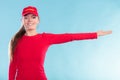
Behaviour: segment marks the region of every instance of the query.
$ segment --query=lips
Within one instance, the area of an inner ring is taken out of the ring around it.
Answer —
[[[26,24],[29,26],[34,25],[31,23]]]

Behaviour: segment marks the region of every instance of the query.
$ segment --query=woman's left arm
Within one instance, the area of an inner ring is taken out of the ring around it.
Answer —
[[[49,43],[50,44],[57,44],[64,43],[76,40],[84,40],[93,39],[97,39],[97,37],[102,36],[104,36],[112,33],[112,31],[96,31],[98,32],[84,33],[69,33],[59,34],[45,33],[44,34],[46,38],[45,38]]]

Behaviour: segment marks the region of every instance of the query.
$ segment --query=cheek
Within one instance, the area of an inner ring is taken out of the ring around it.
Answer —
[[[22,23],[25,25],[27,22],[27,20],[23,20]]]
[[[38,22],[40,21],[35,21],[36,24],[40,23]]]
[[[39,22],[39,19],[38,18],[35,20],[36,24],[40,23]]]

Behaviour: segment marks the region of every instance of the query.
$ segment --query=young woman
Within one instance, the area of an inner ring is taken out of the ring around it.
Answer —
[[[44,69],[44,63],[46,52],[49,46],[53,44],[58,44],[68,42],[75,40],[81,40],[92,39],[96,39],[97,37],[107,35],[112,33],[112,31],[102,31],[87,33],[65,33],[61,34],[43,33],[38,33],[36,30],[36,28],[39,23],[40,19],[36,8],[32,6],[27,6],[29,7],[25,7],[22,12],[22,20],[23,26],[21,28],[15,35],[11,40],[10,43],[10,48],[9,46],[10,52],[10,57],[9,74],[9,80],[47,80]]]

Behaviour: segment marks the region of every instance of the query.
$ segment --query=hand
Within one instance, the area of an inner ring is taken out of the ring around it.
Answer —
[[[107,35],[112,33],[112,31],[111,30],[107,31],[99,30],[101,31],[97,31],[97,35],[100,36],[102,36]]]

